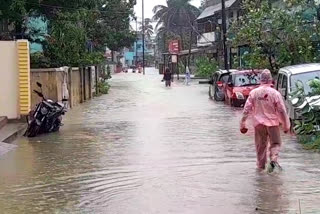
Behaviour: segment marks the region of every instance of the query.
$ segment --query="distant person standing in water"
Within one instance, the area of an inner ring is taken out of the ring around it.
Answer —
[[[165,72],[164,73],[163,81],[165,81],[165,86],[167,87],[171,87],[172,75],[172,74],[169,68],[166,68]]]
[[[186,68],[185,80],[185,84],[188,85],[189,85],[191,79],[191,75],[190,70],[188,65]]]
[[[257,158],[257,165],[258,169],[263,170],[266,168],[267,158],[267,154],[269,154],[270,162],[268,166],[268,172],[271,173],[276,167],[282,170],[278,162],[278,158],[281,146],[280,127],[281,124],[285,133],[290,132],[290,121],[287,114],[285,105],[282,96],[278,91],[271,87],[272,77],[269,70],[264,70],[262,73],[260,78],[261,86],[251,91],[244,108],[242,119],[241,118],[240,130],[243,134],[247,132],[246,121],[249,115],[252,115],[255,135],[255,142]]]

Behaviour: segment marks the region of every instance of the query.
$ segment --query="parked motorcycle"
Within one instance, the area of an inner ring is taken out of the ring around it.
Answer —
[[[41,90],[41,92],[34,90],[37,95],[42,98],[42,101],[36,105],[35,109],[30,112],[27,118],[28,127],[24,135],[24,136],[29,137],[34,137],[40,134],[45,133],[57,132],[63,124],[62,123],[62,117],[67,111],[65,104],[60,103],[52,101],[53,100],[46,99],[42,92],[42,84],[37,81],[37,85]],[[62,102],[68,101],[67,99],[63,99]]]

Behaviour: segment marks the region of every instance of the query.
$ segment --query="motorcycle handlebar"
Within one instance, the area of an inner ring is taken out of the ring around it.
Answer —
[[[43,98],[43,94],[42,93],[37,91],[38,90],[33,90],[39,97]]]

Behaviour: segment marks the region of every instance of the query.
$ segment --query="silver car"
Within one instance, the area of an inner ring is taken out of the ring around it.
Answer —
[[[290,94],[296,90],[296,83],[298,82],[303,83],[306,95],[312,91],[308,83],[316,78],[320,78],[320,63],[314,63],[312,64],[304,64],[292,66],[285,67],[280,69],[277,79],[276,85],[276,89],[280,92],[285,102],[290,119],[293,120],[299,119],[294,107],[292,106]]]
[[[223,101],[225,100],[224,85],[225,84],[226,84],[229,78],[230,73],[238,70],[228,70],[230,71],[224,70],[217,70],[212,76],[209,82],[209,96],[210,98],[215,100],[216,101]]]

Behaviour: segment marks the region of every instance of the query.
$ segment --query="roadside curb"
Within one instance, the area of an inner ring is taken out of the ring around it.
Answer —
[[[18,138],[22,136],[27,126],[27,124],[19,123],[8,123],[7,125],[3,127],[0,131],[0,142],[7,143],[9,144],[16,140]]]

